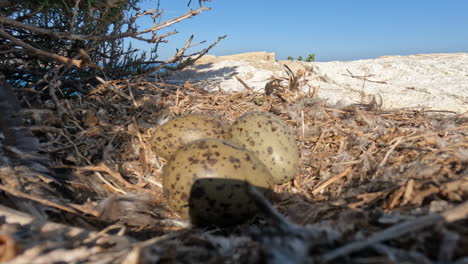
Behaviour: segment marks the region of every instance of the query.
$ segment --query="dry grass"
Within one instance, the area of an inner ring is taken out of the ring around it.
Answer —
[[[103,231],[98,236],[114,241],[122,239],[120,252],[113,255],[115,244],[107,248],[98,243],[91,245],[84,242],[84,238],[74,237],[66,252],[87,248],[88,255],[80,260],[90,262],[101,260],[105,263],[145,263],[150,260],[198,263],[251,263],[279,260],[281,256],[305,257],[307,263],[338,260],[348,263],[447,263],[468,256],[468,235],[466,209],[457,209],[468,197],[468,117],[457,114],[422,110],[382,110],[375,104],[358,104],[341,109],[330,107],[313,95],[287,89],[277,89],[269,96],[250,90],[232,93],[207,92],[188,83],[180,87],[162,83],[115,81],[101,86],[88,96],[60,102],[67,111],[65,121],[56,120],[52,111],[30,111],[33,130],[51,156],[54,168],[70,189],[69,198],[58,207],[53,220],[80,227],[86,230]],[[311,236],[291,238],[275,229],[275,221],[270,225],[258,219],[239,227],[223,230],[188,229],[168,208],[161,193],[160,176],[165,160],[154,155],[149,146],[150,136],[160,123],[169,118],[194,112],[215,115],[229,123],[245,113],[256,110],[271,112],[281,117],[295,133],[301,153],[301,167],[293,182],[275,187],[274,207],[293,223],[290,227],[309,231]],[[63,248],[58,241],[40,232],[41,241],[50,240],[46,246],[29,237],[28,243],[18,237],[15,229],[2,238],[21,246],[17,254],[36,248],[36,256],[44,256]],[[463,215],[453,221],[420,218],[446,212],[454,208]],[[377,236],[377,241],[345,253],[332,250]],[[389,238],[381,235],[392,226],[396,229]],[[397,225],[415,221],[409,230]],[[112,222],[119,228],[104,229]],[[71,214],[79,217],[61,217],[60,214]],[[114,229],[123,231],[117,235]]]

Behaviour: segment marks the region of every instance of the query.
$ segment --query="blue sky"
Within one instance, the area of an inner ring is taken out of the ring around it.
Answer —
[[[285,59],[289,56],[297,57],[315,53],[317,61],[368,59],[386,55],[406,55],[424,53],[468,52],[468,0],[394,0],[390,1],[368,0],[326,0],[322,1],[302,0],[291,1],[257,0],[214,0],[203,4],[213,9],[195,17],[172,26],[169,30],[176,30],[180,33],[167,39],[170,43],[161,45],[159,51],[160,58],[164,59],[174,54],[176,48],[181,47],[192,33],[197,41],[207,40],[211,44],[218,36],[227,35],[209,54],[224,55],[256,51],[276,52],[276,59]],[[163,20],[175,17],[188,11],[187,0],[161,0],[161,8],[165,11]],[[155,0],[144,0],[141,8],[156,7]],[[148,44],[136,44],[140,49],[149,49]],[[198,0],[192,0],[191,8],[198,8]],[[140,27],[145,28],[150,24],[142,23]]]

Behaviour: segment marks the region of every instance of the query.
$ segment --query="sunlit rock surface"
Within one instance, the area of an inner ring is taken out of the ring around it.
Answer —
[[[424,54],[405,56],[386,56],[374,59],[350,61],[308,62],[275,61],[274,53],[260,52],[248,53],[217,57],[208,55],[182,71],[170,73],[165,78],[169,83],[182,84],[187,81],[193,84],[197,84],[208,90],[239,91],[247,88],[239,80],[243,81],[249,87],[261,92],[272,77],[288,77],[284,64],[289,66],[292,71],[297,75],[299,70],[304,72],[303,82],[301,86],[304,91],[311,91],[316,90],[318,97],[326,100],[329,104],[343,106],[359,103],[368,103],[375,99],[384,109],[403,108],[411,108],[433,110],[443,110],[461,113],[468,111],[468,53]]]

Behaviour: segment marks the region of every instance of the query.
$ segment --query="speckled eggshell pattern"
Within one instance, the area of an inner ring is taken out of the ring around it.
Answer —
[[[157,129],[150,140],[152,148],[158,155],[166,159],[168,159],[182,146],[192,141],[204,138],[215,138],[224,139],[226,136],[226,132],[221,123],[215,117],[199,114],[192,114],[173,119],[164,124]]]
[[[190,143],[180,148],[168,162],[164,168],[162,176],[164,193],[171,207],[184,219],[190,219],[194,225],[212,225],[223,226],[240,223],[251,217],[257,212],[257,208],[247,192],[246,180],[258,188],[266,197],[270,197],[272,185],[270,173],[263,163],[251,153],[240,147],[224,140],[214,139],[202,139]]]
[[[277,116],[267,112],[250,112],[238,118],[228,131],[228,139],[254,153],[267,167],[272,175],[274,184],[282,184],[291,180],[295,175],[299,166],[299,153],[294,136],[288,126]]]

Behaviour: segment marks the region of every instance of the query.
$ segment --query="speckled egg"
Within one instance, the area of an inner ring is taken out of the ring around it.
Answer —
[[[193,224],[205,226],[210,225],[225,226],[240,223],[250,218],[257,212],[257,208],[247,191],[246,181],[250,183],[266,196],[270,198],[272,185],[270,173],[264,164],[250,152],[225,140],[215,139],[202,139],[187,144],[179,149],[164,167],[162,176],[164,193],[170,206],[183,218],[191,220]]]
[[[166,159],[168,159],[182,146],[192,141],[204,138],[215,138],[224,139],[226,135],[226,132],[221,123],[215,117],[198,114],[192,114],[190,115],[182,116],[169,121],[158,128],[153,135],[150,142],[153,150],[160,156]]]
[[[228,131],[228,139],[254,153],[267,167],[272,175],[274,184],[282,184],[291,180],[296,174],[299,164],[299,153],[294,136],[286,124],[277,116],[267,112],[250,112],[237,119]]]

